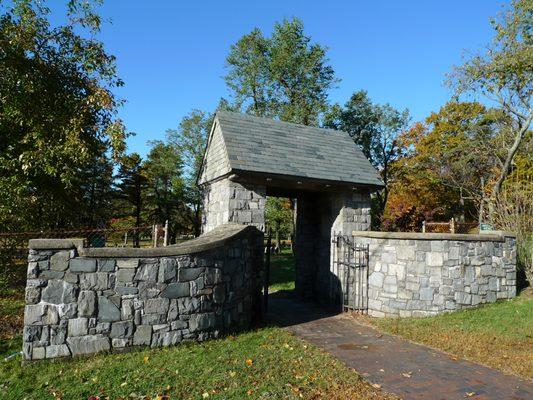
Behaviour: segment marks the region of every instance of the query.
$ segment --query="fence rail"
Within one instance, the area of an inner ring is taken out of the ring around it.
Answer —
[[[422,226],[422,232],[425,233],[471,233],[472,230],[477,230],[475,229],[479,227],[477,222],[466,223],[458,222],[453,218],[448,222],[431,222],[423,221]]]

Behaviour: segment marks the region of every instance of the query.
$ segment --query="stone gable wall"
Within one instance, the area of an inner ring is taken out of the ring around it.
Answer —
[[[248,327],[260,305],[262,264],[262,233],[251,227],[238,226],[228,230],[221,226],[210,237],[195,239],[199,245],[187,252],[187,245],[157,249],[84,249],[68,240],[33,241],[29,255],[23,341],[23,351],[25,360],[73,356],[111,350],[122,350],[134,346],[149,346],[153,347],[173,345],[185,340],[200,341],[218,336],[221,332]],[[88,256],[93,251],[101,256]],[[129,250],[133,257],[125,257]]]
[[[215,123],[212,135],[209,142],[203,162],[201,174],[199,181],[201,184],[215,179],[229,172],[231,170],[225,143],[219,123]]]
[[[499,237],[479,235],[439,235],[447,238],[431,239],[431,234],[426,234],[425,239],[419,234],[389,234],[390,238],[366,237],[364,232],[355,233],[356,243],[369,246],[369,314],[377,317],[390,316],[410,317],[434,315],[439,313],[461,309],[480,304],[494,302],[498,299],[508,299],[516,296],[516,250],[514,237],[503,235]],[[453,236],[466,236],[461,240],[453,240]],[[414,239],[409,236],[419,236]]]

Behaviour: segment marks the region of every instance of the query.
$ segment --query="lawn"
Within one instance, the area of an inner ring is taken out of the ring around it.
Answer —
[[[172,399],[221,399],[225,398],[314,399],[322,398],[333,399],[383,399],[392,398],[372,387],[335,359],[317,348],[309,345],[278,328],[264,328],[200,344],[190,343],[170,348],[141,350],[120,354],[107,354],[54,362],[44,361],[21,364],[20,359],[3,362],[0,371],[0,398],[13,399],[41,399],[45,398],[64,399],[86,399],[92,396],[114,399],[154,398],[166,394]]]
[[[269,293],[280,292],[280,293],[293,291],[295,287],[295,277],[294,258],[292,252],[289,250],[284,250],[279,254],[275,254],[271,255],[270,282]]]
[[[23,304],[22,295],[8,292],[0,300],[0,398],[13,399],[87,399],[91,396],[113,399],[155,399],[159,395],[168,395],[170,399],[240,399],[245,398],[264,399],[390,399],[394,398],[373,387],[364,381],[354,372],[323,351],[298,339],[280,328],[266,327],[199,344],[189,343],[170,348],[156,349],[138,349],[128,353],[103,354],[75,359],[21,363],[19,356],[3,362],[4,357],[21,350],[21,335]],[[272,290],[292,290],[294,286],[292,256],[285,254],[272,256]]]
[[[17,290],[6,290],[0,291],[0,355],[3,355],[21,350],[20,334],[23,326],[24,298],[24,289]]]
[[[513,300],[489,304],[472,309],[445,314],[436,317],[396,319],[389,318],[381,319],[369,319],[373,325],[384,331],[399,335],[413,341],[423,343],[450,353],[458,357],[464,358],[490,366],[505,372],[515,374],[524,377],[533,378],[533,293],[529,289]]]

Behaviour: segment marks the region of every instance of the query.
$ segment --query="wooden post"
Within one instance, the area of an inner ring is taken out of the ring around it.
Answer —
[[[423,221],[422,226],[422,233],[425,233],[426,231],[426,221]]]
[[[157,226],[155,223],[152,227],[152,231],[153,245],[154,248],[157,247]]]
[[[168,218],[165,222],[164,233],[165,231],[164,238],[164,242],[163,244],[165,247],[168,246],[169,230],[169,223]]]
[[[450,231],[453,235],[455,232],[455,221],[453,217],[452,216],[450,223]]]

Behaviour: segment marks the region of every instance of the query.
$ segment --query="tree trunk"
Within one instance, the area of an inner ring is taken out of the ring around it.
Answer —
[[[530,125],[533,118],[533,113],[530,113],[528,117],[525,121],[523,125],[519,128],[517,132],[512,146],[508,150],[506,158],[504,162],[499,176],[493,188],[491,200],[492,204],[498,200],[501,192],[502,186],[509,173],[511,169],[512,163],[520,145],[524,138],[528,130]]]

